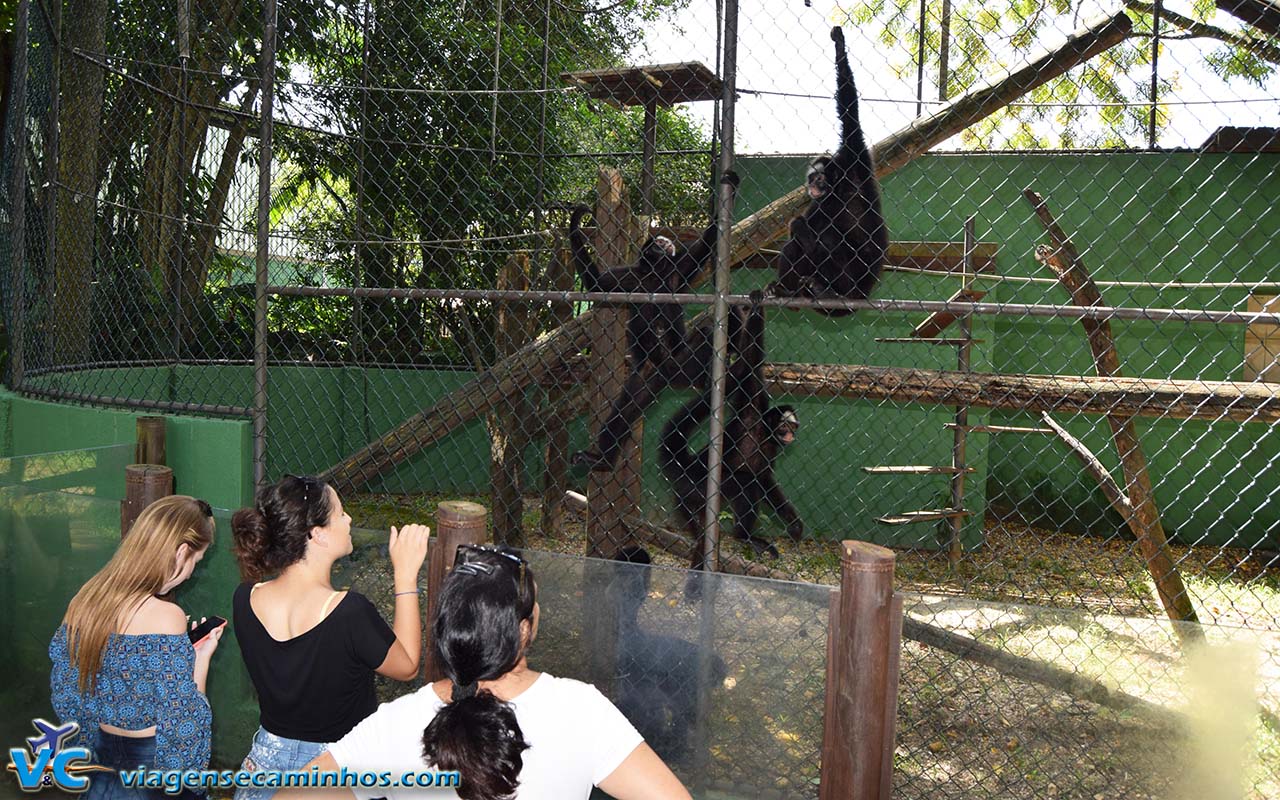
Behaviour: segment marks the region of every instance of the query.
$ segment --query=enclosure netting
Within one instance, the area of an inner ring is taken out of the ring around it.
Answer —
[[[20,4],[6,120],[2,263],[8,387],[35,398],[252,420],[260,476],[311,472],[331,478],[358,523],[374,527],[429,515],[440,498],[473,497],[491,508],[494,539],[538,549],[604,557],[641,543],[665,566],[689,565],[707,506],[721,510],[720,570],[829,584],[839,576],[838,540],[865,539],[897,549],[899,586],[921,597],[910,609],[900,707],[898,758],[902,796],[1166,796],[1141,759],[1186,734],[1168,699],[1191,684],[1183,648],[1236,628],[1274,639],[1280,623],[1280,501],[1275,497],[1280,337],[1274,258],[1280,13],[1261,0],[1203,3],[773,3],[730,12],[713,2],[290,3],[277,12],[256,2]],[[831,317],[792,297],[748,298],[774,281],[811,156],[839,146],[832,25],[842,25],[881,186],[890,246],[872,300],[828,304],[857,312]],[[690,333],[628,360],[624,307],[590,294],[569,252],[570,210],[585,205],[584,233],[601,267],[633,264],[650,234],[694,247],[728,195],[720,178],[725,83],[732,78],[734,154],[728,321],[765,313],[763,395],[751,395],[751,336],[712,337],[712,253],[679,297]],[[1280,693],[1264,685],[1243,778],[1250,797],[1280,794]],[[741,445],[761,402],[790,406],[799,425],[770,472]],[[619,450],[593,471],[572,459],[622,414]],[[723,452],[726,490],[706,496],[703,466]],[[714,350],[728,360],[727,400],[710,388]],[[1280,651],[1263,645],[1257,669],[1275,677]],[[710,420],[723,419],[729,442],[722,451],[709,436]],[[618,403],[630,371],[633,403]],[[801,777],[777,791],[811,790]]]

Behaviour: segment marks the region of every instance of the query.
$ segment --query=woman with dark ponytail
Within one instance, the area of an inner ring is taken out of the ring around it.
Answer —
[[[238,510],[232,518],[233,548],[245,582],[234,592],[233,613],[237,640],[260,704],[260,726],[243,766],[245,770],[295,770],[324,750],[325,743],[338,740],[377,708],[374,672],[399,680],[411,680],[418,675],[421,633],[417,580],[426,552],[429,529],[419,524],[391,529],[389,547],[394,579],[395,623],[389,627],[369,600],[355,592],[334,591],[329,577],[334,563],[352,552],[351,523],[335,490],[319,478],[288,476],[258,493],[254,507]],[[237,789],[236,800],[259,800],[273,796],[274,789]]]
[[[687,800],[690,794],[612,703],[591,685],[529,670],[525,654],[537,635],[539,615],[534,578],[523,559],[510,549],[460,545],[455,565],[443,584],[433,630],[434,654],[446,678],[384,705],[308,765],[306,769],[388,772],[396,776],[415,771],[457,771],[462,779],[455,795],[447,790],[400,787],[351,788],[344,797],[397,799],[458,797],[467,800],[586,800],[595,785],[619,800]],[[278,795],[304,800],[306,791]]]

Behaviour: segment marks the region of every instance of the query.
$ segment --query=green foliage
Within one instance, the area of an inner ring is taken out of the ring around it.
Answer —
[[[1152,17],[1130,6],[1126,11],[1134,21],[1135,36],[1032,92],[1029,103],[1015,103],[969,128],[960,136],[964,147],[981,150],[994,149],[1146,146],[1150,108],[1142,102],[1149,97]],[[978,0],[952,2],[950,62],[948,66],[948,95],[955,97],[1042,48],[1055,46],[1068,32],[1079,28],[1087,13],[1096,13],[1096,6],[1077,0],[1011,0],[997,5]],[[842,8],[848,20],[860,27],[877,31],[879,41],[894,55],[890,65],[899,79],[915,76],[920,20],[919,4],[913,0],[865,0]],[[1237,43],[1226,43],[1205,56],[1205,65],[1224,80],[1240,80],[1259,86],[1272,75],[1277,65]],[[927,9],[924,48],[933,63],[926,63],[926,81],[938,79],[937,55],[941,47],[941,4],[931,3]],[[1214,0],[1194,0],[1193,17],[1200,22],[1215,17]],[[1156,116],[1157,134],[1170,124],[1170,109],[1160,106]],[[1162,26],[1163,35],[1193,38],[1166,18]],[[1205,26],[1194,35],[1230,38],[1232,34]],[[1161,94],[1177,87],[1162,74]],[[1257,30],[1246,29],[1256,42],[1268,39]]]

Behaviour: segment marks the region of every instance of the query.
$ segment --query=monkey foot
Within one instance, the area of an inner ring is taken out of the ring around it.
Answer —
[[[780,558],[780,553],[772,543],[755,537],[751,537],[744,540],[751,549],[756,557],[765,556],[775,559]]]
[[[684,589],[684,596],[686,601],[691,602],[695,602],[701,599],[703,590],[703,582],[705,578],[705,574],[700,570],[690,571],[687,577]]]

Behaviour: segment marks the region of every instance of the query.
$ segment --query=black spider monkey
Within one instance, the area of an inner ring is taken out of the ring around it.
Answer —
[[[857,92],[847,58],[842,30],[838,27],[831,29],[837,72],[836,105],[842,128],[842,144],[833,156],[820,156],[812,161],[807,174],[807,190],[812,201],[804,214],[792,221],[790,238],[781,251],[777,281],[770,287],[776,296],[836,299],[867,299],[878,280],[888,250],[888,236],[882,211],[880,192],[872,159],[859,121]],[[817,309],[828,316],[845,316],[854,312],[847,309]]]
[[[756,290],[745,324],[739,323],[738,359],[732,364],[728,390],[729,406],[736,412],[725,428],[720,494],[734,515],[733,535],[747,542],[758,553],[777,558],[778,552],[771,543],[753,535],[764,502],[787,524],[787,533],[797,541],[803,536],[804,523],[775,478],[773,467],[785,447],[793,442],[800,423],[793,407],[786,405],[770,407],[763,379],[764,347],[764,309],[760,302],[764,295]],[[704,514],[707,502],[708,448],[694,454],[688,445],[693,428],[708,417],[711,410],[710,396],[705,391],[681,408],[666,424],[661,436],[659,459],[661,468],[672,487],[678,517],[696,541],[689,566],[696,570],[704,569]]]
[[[610,590],[616,605],[618,632],[616,675],[617,703],[619,709],[664,761],[681,761],[688,751],[689,735],[695,721],[699,681],[699,648],[692,643],[676,637],[646,631],[638,625],[638,613],[649,592],[650,569],[618,565]],[[621,549],[613,559],[630,564],[649,565],[652,559],[643,547],[630,546]],[[722,657],[713,652],[711,656],[711,685],[721,683],[728,673]]]
[[[592,471],[612,470],[619,452],[630,436],[633,426],[664,388],[675,386],[702,388],[706,383],[712,353],[710,328],[700,327],[691,334],[686,330],[683,308],[678,304],[654,301],[629,305],[630,315],[627,327],[627,345],[631,363],[626,381],[598,435],[595,448],[574,454],[574,463],[587,464]],[[586,292],[686,293],[717,245],[717,227],[714,222],[706,228],[698,240],[686,248],[663,236],[649,238],[634,265],[601,271],[590,254],[580,220],[590,210],[579,205],[572,214],[569,237],[575,266]],[[729,172],[724,180],[737,186],[737,176]]]

